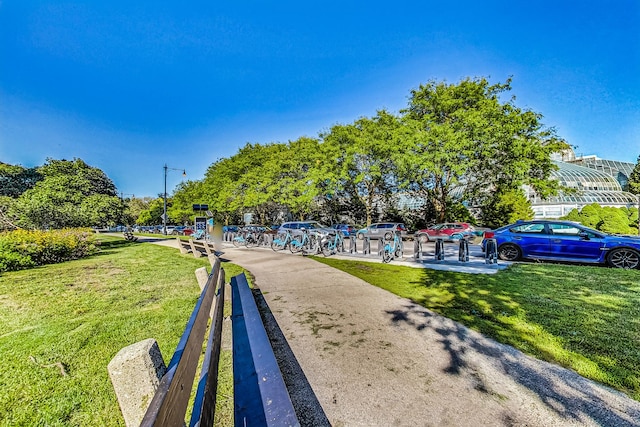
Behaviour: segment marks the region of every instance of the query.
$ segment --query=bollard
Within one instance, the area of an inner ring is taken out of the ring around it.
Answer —
[[[364,237],[363,244],[363,254],[366,255],[370,254],[370,238],[368,237]]]
[[[497,256],[497,243],[495,239],[486,239],[485,246],[485,264],[497,264],[498,261]]]
[[[423,259],[422,258],[422,243],[421,243],[419,238],[415,238],[414,241],[414,259],[419,260]]]
[[[469,260],[469,247],[468,240],[463,238],[460,240],[459,249],[459,261],[464,262],[468,262]]]
[[[445,260],[444,243],[443,239],[439,238],[436,240],[435,247],[435,259],[438,260]]]
[[[357,253],[357,240],[355,236],[350,236],[348,237],[349,241],[349,253],[354,254],[352,253]]]

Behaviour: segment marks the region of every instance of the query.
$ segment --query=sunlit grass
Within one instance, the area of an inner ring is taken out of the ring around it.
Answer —
[[[209,265],[206,258],[197,259],[190,256],[182,256],[174,249],[147,244],[129,244],[111,247],[90,258],[0,275],[0,350],[3,366],[0,370],[0,426],[84,426],[89,425],[120,426],[124,424],[106,368],[109,362],[121,348],[147,338],[156,338],[167,364],[177,344],[200,293],[194,273],[196,268]],[[226,378],[221,377],[223,395],[231,395],[232,381],[229,370]],[[227,279],[241,271],[238,267],[224,263]],[[221,402],[229,412],[228,398]],[[223,360],[230,359],[230,354],[223,355]]]
[[[477,275],[326,258],[316,259],[347,272],[372,284],[415,302],[495,339],[541,359],[553,362],[572,369],[582,375],[625,392],[636,400],[640,400],[640,272],[594,267],[545,264],[518,264],[494,275]]]

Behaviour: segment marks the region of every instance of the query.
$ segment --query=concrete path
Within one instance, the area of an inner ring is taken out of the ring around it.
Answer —
[[[239,264],[251,272],[283,335],[283,344],[295,360],[283,364],[300,365],[302,378],[286,380],[309,385],[313,393],[307,392],[308,402],[298,401],[293,403],[304,412],[301,418],[302,425],[368,426],[640,426],[640,403],[585,379],[570,371],[526,356],[510,347],[499,344],[452,321],[358,279],[305,257],[263,250],[224,248],[223,259]],[[322,408],[313,408],[317,402]]]
[[[222,259],[242,266],[251,272],[257,289],[254,293],[259,306],[267,313],[265,323],[302,426],[615,426],[640,426],[640,403],[560,367],[529,357],[511,347],[499,344],[459,324],[347,274],[302,256],[262,249],[224,247]],[[172,246],[171,240],[159,243]]]

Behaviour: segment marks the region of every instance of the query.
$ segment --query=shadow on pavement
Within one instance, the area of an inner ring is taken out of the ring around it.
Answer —
[[[439,341],[443,348],[449,354],[449,366],[444,370],[448,375],[467,376],[476,390],[490,394],[494,393],[476,372],[470,353],[481,354],[500,365],[503,372],[516,382],[524,386],[536,394],[545,405],[564,418],[579,422],[587,419],[595,421],[598,425],[623,427],[640,426],[640,409],[635,401],[614,390],[598,386],[574,372],[552,364],[527,357],[512,347],[487,339],[458,323],[431,312],[417,305],[405,305],[405,310],[386,311],[392,323],[406,323],[420,331],[427,329],[434,331],[441,337]],[[607,401],[606,394],[611,394],[612,402]]]

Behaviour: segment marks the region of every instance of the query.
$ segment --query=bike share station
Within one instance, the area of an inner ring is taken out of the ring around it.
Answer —
[[[414,239],[409,251],[405,250],[405,245],[411,245],[411,242],[404,242],[398,233],[386,233],[389,235],[372,238],[368,237],[359,240],[354,236],[346,236],[332,243],[331,251],[318,250],[314,253],[306,251],[301,251],[308,255],[319,255],[344,257],[344,259],[355,258],[360,260],[389,262],[393,260],[403,262],[405,266],[430,268],[434,269],[473,273],[494,273],[512,264],[503,260],[498,265],[497,246],[495,239],[487,239],[485,243],[486,251],[482,252],[479,245],[470,245],[466,238],[449,241],[439,238],[434,241],[421,242],[420,239]],[[295,253],[300,252],[300,244],[289,244],[286,234],[277,236],[265,234],[253,247],[271,248],[276,251],[283,251]],[[244,231],[240,230],[236,233],[229,233],[223,241],[230,242],[242,235]],[[333,241],[335,236],[329,235],[328,239]],[[289,241],[294,238],[288,236]]]

